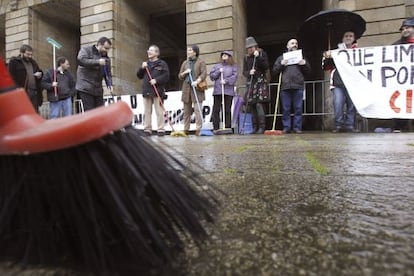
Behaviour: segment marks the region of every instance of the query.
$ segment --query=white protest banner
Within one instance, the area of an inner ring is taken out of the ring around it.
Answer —
[[[301,59],[302,61],[303,57],[302,51],[300,48],[299,50],[289,51],[284,53],[282,58],[288,61],[287,65],[298,64]]]
[[[360,48],[335,50],[331,51],[337,69],[357,110],[363,117],[384,119],[397,118],[414,119],[414,115],[412,110],[414,74],[414,44],[406,44],[404,45],[396,45]]]
[[[183,104],[181,100],[181,91],[171,91],[165,93],[168,97],[164,102],[164,107],[175,130],[184,131],[183,114]],[[113,96],[115,97],[107,96],[104,97],[105,105],[119,101],[124,101],[129,105],[134,114],[134,118],[132,124],[135,128],[142,129],[144,128],[144,112],[142,94],[136,94],[132,95]],[[203,126],[204,129],[212,129],[212,123],[210,122],[213,103],[212,87],[204,92],[205,94],[205,101],[203,101],[201,109],[203,114],[204,121]],[[157,130],[157,120],[154,110],[152,116],[152,126],[153,130]],[[195,119],[195,115],[193,112],[191,119],[190,130],[196,130]],[[165,121],[165,130],[170,131],[172,130],[166,118]]]

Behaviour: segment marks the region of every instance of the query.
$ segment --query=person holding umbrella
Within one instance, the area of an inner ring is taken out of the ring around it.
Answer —
[[[393,45],[406,44],[413,44],[414,42],[414,17],[411,17],[404,20],[399,30],[400,30],[401,34],[401,38],[394,42]],[[394,119],[393,120],[393,133],[400,133],[402,130],[407,128],[409,120],[407,119],[400,119],[396,118]]]
[[[243,70],[243,74],[248,81],[246,86],[247,88],[245,97],[245,101],[251,109],[253,122],[253,129],[256,134],[263,134],[265,130],[265,116],[263,103],[268,101],[269,99],[266,75],[266,72],[269,68],[268,58],[267,54],[263,49],[259,48],[258,44],[254,38],[255,37],[246,37],[246,46],[247,54],[244,59]]]
[[[165,86],[169,80],[169,69],[167,63],[163,60],[159,58],[160,52],[158,45],[152,45],[147,49],[148,61],[143,62],[137,72],[137,76],[139,79],[143,79],[142,87],[142,91],[144,106],[144,132],[149,137],[152,133],[152,105],[154,107],[157,118],[157,132],[158,136],[165,136],[164,124],[165,126],[164,110],[162,105],[166,96],[164,90]],[[154,86],[158,89],[155,91]],[[149,73],[146,73],[147,68]],[[157,95],[157,90],[159,94],[161,95]]]
[[[215,65],[210,72],[210,79],[214,82],[214,86],[213,95],[214,99],[212,115],[213,125],[213,131],[215,135],[220,133],[219,129],[220,117],[219,119],[220,110],[221,108],[223,117],[222,121],[223,125],[222,128],[224,129],[231,130],[231,109],[233,98],[235,94],[234,88],[237,80],[238,72],[237,67],[234,61],[233,56],[233,51],[229,51],[225,50],[220,55],[220,62]]]
[[[330,50],[323,52],[322,68],[326,71],[330,71],[330,88],[332,92],[333,98],[333,102],[335,121],[335,127],[332,132],[336,133],[342,131],[358,133],[360,131],[354,127],[355,121],[356,110],[352,101],[349,95],[346,87],[339,73],[336,69]],[[342,43],[337,44],[339,49],[351,49],[357,46],[354,32],[350,30],[343,33]],[[344,117],[344,109],[346,105],[346,112]]]

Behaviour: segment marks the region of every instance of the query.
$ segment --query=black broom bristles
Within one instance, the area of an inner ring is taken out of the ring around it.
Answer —
[[[135,129],[129,127],[96,141],[75,147],[51,152],[30,155],[0,155],[1,182],[0,187],[0,259],[26,264],[39,264],[65,266],[95,272],[119,271],[124,267],[134,270],[141,270],[146,267],[167,266],[183,248],[186,238],[199,242],[206,238],[205,224],[213,221],[218,207],[214,189],[204,190],[200,187],[206,184],[204,179],[187,168],[174,157],[156,148]]]

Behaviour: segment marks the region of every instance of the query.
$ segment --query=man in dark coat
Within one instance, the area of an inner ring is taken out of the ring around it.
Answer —
[[[70,66],[68,59],[64,57],[59,57],[56,62],[57,64],[57,68],[50,68],[45,74],[42,80],[42,87],[47,90],[47,98],[49,102],[49,119],[61,117],[61,111],[63,117],[72,115],[72,98],[76,95],[75,85],[75,81],[72,75],[68,70]]]
[[[11,58],[8,65],[8,69],[12,77],[17,85],[24,88],[35,110],[39,112],[38,108],[42,105],[43,99],[42,92],[41,81],[43,74],[37,63],[33,58],[33,49],[30,45],[24,44],[20,48],[20,52],[19,56]]]
[[[305,76],[309,73],[310,69],[309,63],[303,58],[294,64],[288,64],[288,60],[281,55],[276,60],[273,67],[273,74],[276,75],[282,74],[281,83],[281,95],[282,111],[283,115],[282,120],[284,133],[288,133],[292,131],[296,133],[302,133],[302,121],[303,99]],[[298,50],[298,41],[295,39],[290,39],[286,44],[287,51],[293,51]],[[293,106],[293,125],[291,119],[291,112]]]
[[[169,69],[167,63],[161,59],[159,59],[160,52],[159,47],[155,45],[151,45],[147,51],[148,61],[144,61],[137,72],[137,76],[139,79],[143,79],[142,88],[144,107],[144,131],[148,136],[152,134],[152,107],[153,105],[157,116],[157,132],[158,136],[164,136],[165,132],[164,128],[165,122],[163,102],[165,95],[165,86],[169,80]],[[151,76],[151,77],[147,74],[146,70],[147,68]]]
[[[80,49],[77,58],[78,63],[76,87],[79,96],[83,103],[84,109],[85,111],[104,105],[102,81],[104,79],[109,90],[112,94],[112,84],[111,63],[109,57],[107,55],[112,46],[111,40],[106,37],[101,37],[95,45],[86,46]]]

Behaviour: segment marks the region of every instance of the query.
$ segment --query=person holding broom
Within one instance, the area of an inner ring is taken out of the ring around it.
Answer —
[[[195,135],[200,136],[203,120],[200,110],[196,105],[199,104],[202,106],[202,102],[205,100],[205,96],[204,91],[201,91],[196,88],[199,83],[206,79],[207,75],[206,63],[199,58],[200,50],[197,44],[187,47],[187,59],[181,65],[178,77],[181,80],[183,80],[182,89],[182,101],[184,104],[184,131],[187,135],[189,133],[192,111],[194,105],[194,109],[196,124],[196,128]],[[197,103],[197,99],[193,92],[193,87],[195,88],[197,95],[199,103]]]
[[[213,130],[214,134],[219,134],[220,113],[220,109],[225,112],[223,121],[223,129],[231,129],[231,109],[233,98],[235,94],[234,88],[237,80],[238,72],[237,67],[234,61],[233,56],[233,51],[229,51],[225,50],[220,55],[220,62],[215,65],[210,72],[210,78],[214,83],[213,97],[214,99],[212,115],[213,125]],[[225,106],[221,107],[223,102]]]
[[[247,89],[245,97],[247,103],[251,110],[253,122],[253,129],[256,134],[263,134],[265,130],[265,115],[263,103],[269,101],[269,93],[266,74],[269,68],[268,57],[265,51],[259,47],[257,41],[252,37],[246,37],[246,46],[247,54],[244,59],[243,70],[243,74],[247,80]]]
[[[273,66],[273,74],[276,75],[282,74],[281,81],[281,96],[283,133],[289,133],[292,131],[295,133],[302,133],[302,121],[303,99],[305,76],[310,72],[310,65],[303,57],[298,61],[291,64],[284,57],[284,55],[280,55],[276,60]],[[287,42],[286,47],[287,51],[289,52],[298,50],[298,43],[297,39],[293,38]],[[294,115],[292,124],[291,115],[291,109]]]
[[[164,127],[165,125],[164,110],[162,106],[164,99],[166,99],[165,90],[165,86],[169,79],[169,69],[166,62],[159,58],[160,52],[158,45],[152,45],[147,49],[148,61],[143,61],[141,66],[137,71],[137,76],[139,79],[143,79],[142,90],[144,109],[144,133],[149,137],[152,133],[152,107],[153,105],[157,118],[157,132],[158,136],[165,136],[165,131]],[[154,86],[158,89],[155,92]]]
[[[72,75],[68,70],[70,66],[69,60],[64,57],[59,57],[56,62],[57,64],[57,68],[50,68],[44,75],[41,83],[43,88],[47,90],[47,98],[49,102],[49,119],[58,118],[62,112],[63,117],[72,115],[72,99],[76,94],[75,81]]]

